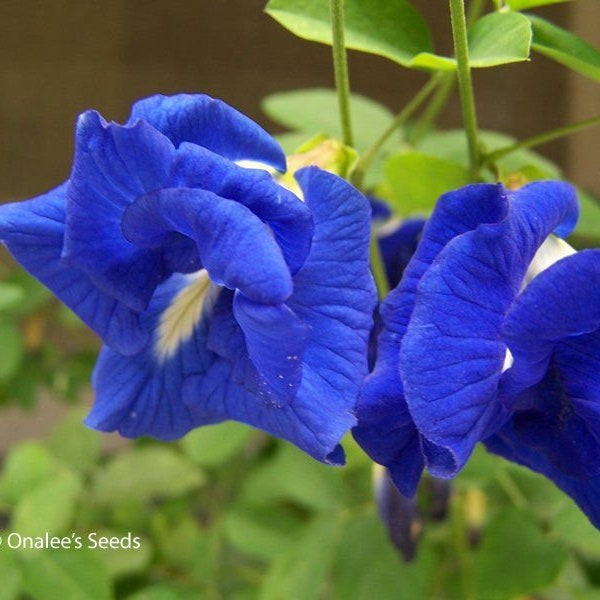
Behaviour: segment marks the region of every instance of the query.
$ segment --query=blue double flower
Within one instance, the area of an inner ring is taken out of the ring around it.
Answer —
[[[477,443],[483,440],[490,450],[549,477],[573,498],[598,527],[600,520],[600,250],[575,251],[561,239],[573,229],[579,213],[574,188],[562,182],[536,182],[514,192],[493,184],[471,185],[443,196],[422,232],[421,240],[398,286],[381,305],[382,326],[375,369],[365,381],[358,410],[359,423],[354,436],[374,460],[388,467],[399,490],[412,497],[425,467],[436,477],[451,478],[463,467]]]
[[[80,316],[105,341],[92,378],[97,399],[86,423],[102,431],[117,431],[128,437],[147,435],[166,440],[177,438],[196,426],[235,418],[292,442],[320,461],[338,464],[344,461],[339,440],[355,422],[354,411],[360,383],[367,371],[366,350],[376,296],[368,266],[370,208],[364,197],[338,177],[312,166],[297,173],[303,200],[280,185],[265,168],[248,168],[247,161],[283,172],[286,160],[277,143],[259,126],[224,103],[202,95],[154,96],[136,103],[126,124],[107,123],[96,111],[85,112],[77,122],[74,164],[68,182],[42,196],[0,208],[0,238],[18,261]]]

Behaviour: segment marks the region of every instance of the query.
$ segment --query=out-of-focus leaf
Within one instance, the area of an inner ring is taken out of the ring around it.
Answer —
[[[135,449],[118,455],[100,471],[95,482],[95,497],[102,503],[117,504],[125,499],[133,499],[145,501],[155,498],[170,498],[182,495],[202,486],[205,480],[204,474],[190,459],[170,448],[159,446],[149,446]]]
[[[23,536],[43,536],[46,531],[52,535],[63,533],[72,521],[74,517],[77,501],[82,490],[82,482],[76,474],[65,470],[21,498],[14,512],[12,526],[13,530]]]
[[[425,22],[407,0],[345,0],[345,41],[348,48],[382,56],[408,67],[412,58],[422,52],[432,52],[432,46],[430,34]],[[331,44],[331,31],[328,0],[270,0],[265,11],[287,29],[299,37],[312,41]]]
[[[564,541],[570,546],[585,553],[596,560],[600,560],[600,536],[597,529],[592,525],[588,519],[574,503],[566,497],[564,504],[561,510],[556,513],[551,523],[551,532],[558,538]]]
[[[336,550],[336,557],[333,570],[333,598],[340,600],[351,598],[355,600],[370,600],[374,598],[392,598],[396,600],[409,600],[434,597],[429,588],[437,578],[436,567],[437,561],[430,547],[423,543],[414,562],[407,564],[403,562],[386,537],[382,524],[373,513],[359,515],[347,520],[344,531]]]
[[[16,600],[20,595],[22,580],[22,570],[20,564],[15,558],[12,552],[8,551],[5,547],[0,550],[0,598],[3,600]]]
[[[15,284],[3,282],[0,282],[0,311],[2,311],[15,306],[21,301],[24,296],[23,288]]]
[[[13,322],[4,322],[0,321],[0,381],[6,381],[15,375],[18,370],[24,355],[22,336],[18,327]]]
[[[469,175],[466,168],[455,162],[416,151],[410,151],[395,155],[388,160],[385,171],[386,175],[386,189],[388,193],[386,198],[392,207],[397,213],[405,215],[415,212],[424,213],[429,213],[432,209],[440,195],[447,191],[463,186],[469,182]]]
[[[94,552],[104,566],[111,579],[142,573],[148,568],[152,560],[152,547],[149,539],[131,534],[134,537],[139,537],[139,548],[134,547],[128,548],[120,546],[116,548],[94,548]],[[97,540],[101,537],[112,538],[118,538],[125,541],[123,543],[128,544],[129,540],[125,539],[126,533],[101,529],[94,532]]]
[[[595,198],[590,193],[578,188],[578,195],[580,206],[580,217],[576,229],[576,234],[585,237],[589,237],[594,244],[600,244],[600,200]]]
[[[127,600],[185,600],[189,597],[182,595],[167,585],[158,585],[145,588],[127,597]]]
[[[433,131],[419,142],[417,149],[424,153],[429,154],[457,162],[466,168],[468,164],[468,153],[465,134],[463,130]],[[499,159],[497,163],[500,168],[508,174],[534,168],[544,178],[561,179],[560,169],[550,161],[539,154],[528,150],[518,150]],[[511,145],[516,140],[510,136],[493,131],[480,131],[480,139],[488,152]]]
[[[32,441],[26,441],[12,448],[6,458],[0,481],[0,496],[8,502],[15,503],[39,486],[46,482],[54,479],[61,472],[62,468],[60,464],[40,442]]]
[[[341,533],[342,523],[340,518],[331,514],[321,514],[305,527],[300,538],[278,557],[273,562],[266,576],[259,596],[260,600],[279,600],[283,598],[318,598],[325,582],[327,572],[334,559],[336,547]]]
[[[538,16],[528,15],[533,29],[533,49],[575,71],[596,81],[600,81],[600,52],[591,45],[576,35],[557,26]]]
[[[473,573],[478,592],[476,597],[503,598],[511,598],[515,596],[533,593],[549,586],[555,581],[567,559],[568,555],[564,547],[554,541],[540,531],[532,515],[512,508],[498,514],[485,529],[482,541],[473,558]]]
[[[321,133],[334,138],[341,139],[342,135],[338,113],[339,109],[336,90],[313,88],[283,92],[267,96],[262,103],[263,111],[274,121],[292,130],[305,132],[311,136]],[[366,151],[393,121],[394,116],[387,108],[375,101],[357,94],[352,94],[350,100],[355,146],[360,153]],[[399,135],[394,135],[392,140],[399,143]]]
[[[55,457],[77,471],[86,472],[92,468],[100,456],[101,448],[101,436],[83,425],[83,419],[87,410],[78,408],[72,410],[60,423],[47,441],[47,446]]]
[[[273,459],[249,475],[242,490],[242,502],[252,505],[267,505],[275,501],[284,499],[293,501],[309,509],[318,510],[331,510],[343,502],[343,483],[341,470],[335,469],[312,460],[308,460],[304,454],[292,446],[286,445],[281,445],[278,453]]]
[[[553,4],[566,2],[572,0],[505,0],[507,5],[513,10],[526,10],[531,8]]]
[[[295,536],[300,534],[300,521],[292,516],[291,511],[286,511],[278,507],[270,507],[262,509],[246,509],[242,507],[235,507],[228,511],[225,517],[225,534],[232,545],[245,554],[267,561],[271,561],[282,553],[294,542]]]
[[[31,555],[25,563],[24,589],[33,600],[57,600],[74,599],[81,600],[110,600],[112,596],[110,579],[99,558],[95,556],[93,551],[83,548],[76,550],[43,550]]]
[[[195,463],[207,467],[217,467],[241,453],[251,437],[256,432],[251,427],[235,422],[226,422],[216,425],[198,428],[187,434],[180,442],[184,451]]]
[[[526,61],[529,56],[532,35],[530,23],[526,17],[518,13],[502,13],[496,12],[485,16],[477,21],[469,31],[470,65],[475,68],[491,67],[509,63]]]

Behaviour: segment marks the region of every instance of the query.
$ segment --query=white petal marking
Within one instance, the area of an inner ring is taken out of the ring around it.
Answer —
[[[527,272],[523,281],[521,289],[524,289],[535,277],[561,259],[576,253],[575,249],[562,239],[554,235],[550,235],[538,249],[533,259],[528,268]]]
[[[218,293],[220,286],[213,285],[206,270],[202,269],[190,276],[190,284],[177,293],[170,305],[161,315],[156,338],[155,351],[160,361],[164,361],[171,357],[183,343],[191,337],[196,326],[202,318],[203,310],[208,305],[207,300],[215,295],[211,291]]]

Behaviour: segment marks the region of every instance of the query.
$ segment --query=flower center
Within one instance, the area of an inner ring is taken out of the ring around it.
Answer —
[[[214,292],[218,292],[221,288],[211,282],[206,269],[202,269],[189,276],[191,282],[177,293],[168,307],[161,315],[158,328],[155,349],[160,361],[166,360],[174,354],[182,343],[186,342],[192,335],[196,326],[201,319],[204,307],[213,304],[206,301],[210,299],[214,300]]]

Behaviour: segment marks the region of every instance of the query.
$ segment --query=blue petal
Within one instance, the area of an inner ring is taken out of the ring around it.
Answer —
[[[419,283],[417,299],[408,329],[401,346],[400,369],[411,414],[418,428],[427,441],[424,447],[427,464],[433,475],[450,478],[464,465],[476,443],[493,432],[507,416],[497,399],[497,389],[506,354],[506,347],[500,338],[502,323],[519,290],[527,269],[537,249],[552,231],[567,232],[576,219],[578,208],[573,187],[559,182],[538,182],[524,187],[512,196],[508,216],[497,224],[485,224],[449,242]]]
[[[95,112],[89,111],[81,116],[78,123],[74,163],[68,193],[67,223],[65,235],[64,256],[70,263],[86,272],[98,287],[134,310],[141,311],[145,309],[155,288],[166,276],[160,253],[155,250],[139,249],[124,238],[121,229],[121,220],[124,209],[139,196],[165,186],[169,179],[169,171],[175,151],[169,140],[145,123],[140,122],[131,127],[108,124]]]
[[[183,398],[182,390],[185,379],[192,373],[204,373],[217,358],[206,346],[208,320],[206,316],[210,312],[219,292],[218,288],[212,288],[188,337],[181,337],[173,352],[166,355],[161,351],[159,337],[161,320],[177,298],[195,283],[195,276],[175,274],[158,288],[143,319],[143,326],[151,338],[151,343],[135,356],[125,357],[107,347],[102,349],[93,374],[92,382],[96,397],[93,408],[85,421],[88,426],[105,432],[118,431],[125,437],[151,436],[163,440],[177,439],[197,425],[215,422],[223,418],[198,420]]]
[[[225,199],[205,190],[182,188],[162,189],[138,198],[125,212],[122,224],[124,235],[138,246],[152,248],[169,242],[171,232],[182,234],[196,241],[202,264],[207,270],[212,281],[232,289],[237,289],[253,300],[264,303],[281,303],[292,293],[291,275],[280,250],[267,226],[243,205],[237,202]]]
[[[148,335],[141,328],[136,313],[100,291],[83,271],[65,264],[61,259],[65,226],[65,212],[67,182],[51,191],[32,200],[0,206],[0,238],[18,262],[29,272],[46,286],[68,306],[108,344],[123,354],[134,354],[146,343]]]
[[[405,270],[403,278],[398,287],[390,293],[381,306],[382,328],[378,343],[378,360],[374,372],[366,379],[362,390],[357,414],[359,422],[353,433],[358,442],[375,461],[388,467],[395,483],[405,496],[414,496],[423,466],[419,437],[406,403],[399,367],[400,346],[413,310],[417,285],[435,258],[448,242],[456,236],[473,229],[483,222],[495,222],[506,216],[507,204],[501,186],[484,184],[465,187],[458,191],[445,194],[440,198],[430,220],[425,224],[420,242],[412,259]]]
[[[173,170],[174,186],[206,189],[221,197],[240,202],[271,227],[290,269],[291,273],[295,274],[305,261],[309,251],[314,228],[310,211],[307,206],[292,193],[276,183],[270,175],[264,171],[256,169],[245,169],[202,147],[184,143],[179,147]]]
[[[234,401],[235,389],[250,389],[248,369],[218,361],[204,378],[189,378],[186,392],[203,398],[207,417],[214,416],[220,410],[228,416],[261,428],[294,443],[316,459],[333,464],[341,464],[344,457],[338,442],[355,421],[353,413],[360,383],[366,372],[366,352],[376,294],[368,266],[370,210],[366,200],[353,188],[338,177],[315,168],[308,168],[298,172],[297,177],[314,218],[315,232],[309,258],[294,279],[294,292],[286,303],[303,323],[311,327],[302,361],[302,381],[295,399],[287,405],[278,407],[268,398],[262,407],[257,405],[256,392],[239,393]],[[221,327],[228,332],[233,346],[237,345],[235,326],[224,327],[225,317],[221,315]]]
[[[172,96],[155,95],[135,103],[128,123],[134,123],[138,118],[146,121],[165,135],[177,146],[184,142],[191,142],[204,147],[231,160],[250,160],[264,163],[273,167],[282,172],[286,170],[285,156],[277,142],[255,122],[223,102],[204,95],[181,94]]]
[[[565,475],[554,465],[545,453],[540,452],[539,448],[525,445],[515,430],[512,422],[509,422],[496,434],[485,441],[487,449],[511,461],[527,467],[551,479],[557,486],[574,499],[577,504],[596,527],[600,529],[600,477],[577,477]]]
[[[234,297],[233,310],[234,317],[243,330],[250,359],[265,382],[265,394],[269,394],[279,403],[289,403],[296,396],[302,376],[302,360],[308,336],[310,332],[308,325],[302,323],[294,313],[285,305],[268,305],[256,303],[237,292]]]
[[[302,379],[295,398],[286,404],[265,393],[264,383],[246,349],[246,338],[252,354],[272,333],[269,324],[271,314],[267,306],[267,323],[263,331],[241,318],[247,330],[247,338],[233,315],[233,292],[222,288],[196,323],[190,337],[182,338],[175,351],[167,355],[160,351],[156,332],[154,345],[135,357],[124,358],[109,350],[103,350],[93,379],[98,399],[87,423],[103,430],[118,430],[129,437],[145,434],[166,439],[180,436],[189,428],[226,419],[235,419],[263,429],[295,444],[317,459],[337,464],[344,461],[339,441],[354,422],[353,411],[360,382],[366,371],[366,347],[376,297],[368,267],[369,209],[363,197],[338,177],[309,168],[300,175],[306,198],[315,216],[315,235],[308,259],[294,279],[294,292],[287,302],[291,312],[283,317],[289,322],[293,313],[305,326],[298,327],[294,319],[290,329],[309,333],[302,357]],[[146,322],[148,328],[158,331],[165,322],[164,316],[189,280],[181,276],[174,276],[159,287]],[[274,360],[260,354],[261,368],[275,372]],[[250,316],[256,321],[258,308]],[[295,342],[279,340],[285,346]]]
[[[522,390],[541,381],[547,370],[556,344],[563,339],[595,331],[600,327],[600,250],[585,250],[560,260],[533,279],[516,300],[506,318],[502,331],[503,338],[510,350],[514,360],[512,368],[507,371],[502,380],[503,400],[508,404]]]

